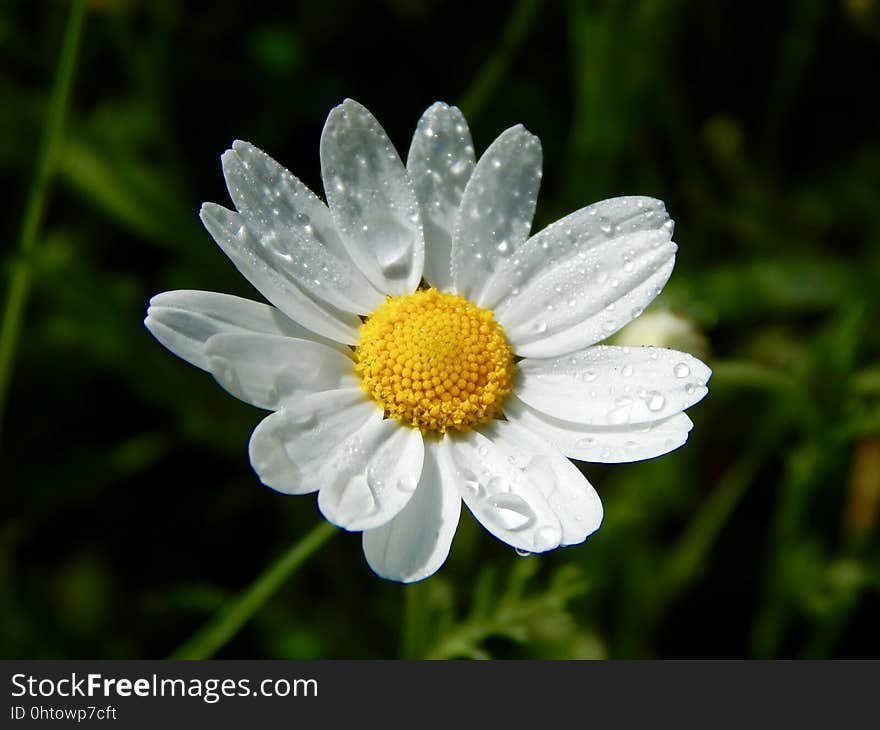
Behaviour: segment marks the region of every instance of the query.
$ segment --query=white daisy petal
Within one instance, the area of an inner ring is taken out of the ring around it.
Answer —
[[[605,339],[640,314],[662,289],[674,266],[676,246],[671,240],[673,226],[661,202],[650,198],[628,197],[604,201],[583,209],[549,226],[528,241],[510,264],[499,271],[486,286],[485,306],[492,306],[517,354],[524,357],[551,357],[585,347]]]
[[[363,532],[363,548],[368,564],[381,577],[407,583],[421,580],[435,573],[447,558],[460,517],[461,497],[451,478],[441,471],[437,455],[438,443],[427,440],[424,444],[424,462],[419,483],[411,499],[401,511],[386,524]]]
[[[266,299],[280,309],[288,316],[308,329],[343,344],[353,344],[357,342],[357,332],[361,322],[357,315],[342,311],[325,302],[318,300],[306,291],[286,272],[279,267],[279,262],[268,255],[260,240],[254,233],[240,214],[213,203],[205,203],[201,208],[200,217],[208,231],[237,268]]]
[[[542,483],[549,473],[541,467],[539,454],[525,454],[502,439],[492,440],[478,431],[473,430],[442,439],[439,454],[441,465],[455,481],[467,506],[482,525],[495,536],[518,549],[530,552],[543,552],[559,546],[563,541],[563,526],[547,500]],[[532,474],[523,469],[523,461],[538,456],[539,462]]]
[[[211,292],[191,290],[176,290],[155,295],[150,301],[145,324],[149,330],[164,346],[183,359],[204,370],[209,368],[203,347],[209,338],[219,333],[258,333],[314,340],[335,348],[343,348],[339,344],[311,332],[289,319],[277,308],[235,296]]]
[[[515,393],[518,398],[539,411],[559,419],[590,426],[619,426],[659,421],[682,411],[702,399],[707,392],[706,384],[712,371],[703,363],[689,354],[664,348],[596,346],[553,359],[525,359],[519,363]]]
[[[351,357],[314,341],[256,333],[238,334],[217,334],[207,341],[204,350],[209,370],[221,386],[236,397],[257,407],[275,410],[285,406],[292,398],[320,391],[359,386]]]
[[[382,302],[384,297],[371,286],[352,261],[337,231],[328,208],[301,182],[268,155],[246,142],[238,141],[221,158],[228,189],[237,209],[262,245],[262,254],[268,262],[293,279],[314,297],[345,311],[363,314],[371,311]]]
[[[397,515],[411,499],[418,485],[422,469],[424,454],[423,439],[419,430],[402,427],[397,421],[382,418],[382,411],[375,407],[375,415],[349,437],[336,443],[319,472],[321,486],[318,497],[318,507],[327,520],[347,530],[354,531],[368,530],[385,524]]]
[[[457,293],[481,306],[488,306],[481,295],[489,276],[508,262],[528,238],[534,213],[541,176],[542,154],[540,141],[520,124],[501,134],[484,153],[477,164],[465,189],[454,228],[452,258],[453,280]]]
[[[452,291],[451,255],[453,227],[464,190],[475,165],[474,148],[467,124],[460,110],[438,101],[428,109],[419,120],[407,158],[407,169],[420,206],[426,247],[424,277],[429,284],[443,291]]]
[[[425,251],[419,208],[410,180],[398,155],[382,128],[370,112],[353,100],[348,99],[330,112],[321,137],[321,166],[326,195],[334,221],[352,258],[375,287],[384,294],[400,295],[412,292],[418,285],[423,273]]]
[[[507,458],[509,463],[513,457],[526,478],[540,488],[550,508],[559,520],[562,530],[561,545],[578,544],[599,528],[603,517],[603,508],[599,496],[580,471],[548,442],[533,432],[514,423],[494,420],[480,430],[494,443],[500,443],[512,451]]]
[[[255,429],[249,442],[249,455],[252,466],[263,483],[273,489],[288,494],[304,494],[317,491],[323,484],[319,474],[338,446],[377,415],[375,404],[369,400],[359,387],[341,390],[332,390],[307,395],[265,418]]]
[[[516,423],[539,435],[569,458],[590,462],[607,463],[624,463],[653,458],[669,452],[684,444],[693,425],[691,420],[685,413],[679,413],[664,419],[648,423],[617,426],[588,426],[559,419],[533,408],[512,395],[505,401],[504,412],[509,421]]]

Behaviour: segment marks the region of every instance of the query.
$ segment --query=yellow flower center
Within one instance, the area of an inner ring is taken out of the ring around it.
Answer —
[[[408,295],[390,297],[368,317],[361,327],[359,343],[356,349],[356,369],[364,389],[384,410],[386,415],[428,433],[468,430],[500,414],[502,404],[511,389],[515,369],[512,350],[492,311],[481,308],[459,296],[431,288]]]

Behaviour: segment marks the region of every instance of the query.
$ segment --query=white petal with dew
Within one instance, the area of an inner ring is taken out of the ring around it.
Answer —
[[[411,293],[418,285],[423,273],[425,250],[419,207],[409,178],[397,153],[379,123],[362,105],[349,99],[330,112],[321,137],[321,165],[325,192],[334,221],[352,258],[375,287],[384,294],[399,295]]]
[[[221,334],[213,336],[207,341],[204,352],[208,360],[208,368],[219,384],[234,396],[255,406],[272,410],[280,409],[294,397],[321,391],[359,386],[351,356],[316,342],[280,336],[249,333],[245,334]]]
[[[343,344],[357,343],[358,331],[361,321],[355,314],[342,311],[323,301],[317,299],[302,288],[300,284],[279,266],[279,262],[268,254],[262,242],[240,214],[213,203],[205,203],[200,210],[200,218],[208,231],[237,268],[266,299],[280,309],[289,317],[308,329]]]
[[[562,528],[561,545],[578,544],[599,528],[603,518],[603,509],[599,495],[576,466],[539,435],[514,423],[496,420],[481,429],[482,433],[495,443],[501,443],[511,450],[524,474],[540,488],[550,507],[559,520]],[[508,454],[508,463],[512,457]]]
[[[214,335],[224,333],[259,333],[313,340],[338,349],[344,346],[309,331],[291,320],[277,308],[235,296],[213,292],[190,290],[175,290],[161,293],[151,298],[145,321],[146,327],[164,346],[183,359],[204,370],[208,370],[208,362],[204,352],[205,343]]]
[[[496,537],[520,550],[531,552],[544,552],[564,544],[565,534],[564,527],[547,497],[555,482],[554,472],[546,463],[548,449],[537,452],[525,451],[507,441],[496,432],[489,430],[493,438],[475,430],[442,439],[439,453],[441,464],[455,481],[467,506],[482,525]]]
[[[424,579],[435,573],[446,560],[460,517],[461,497],[452,479],[441,470],[437,455],[439,443],[426,440],[422,472],[416,491],[405,507],[386,524],[363,532],[363,549],[370,567],[383,578],[409,583]]]
[[[505,403],[504,412],[508,420],[518,424],[539,435],[567,457],[588,462],[605,463],[624,463],[653,458],[669,452],[684,444],[693,425],[691,420],[685,413],[678,413],[667,418],[647,423],[616,426],[587,426],[553,417],[524,403],[512,394]]]
[[[385,524],[403,510],[416,490],[422,470],[424,451],[422,436],[418,430],[404,427],[395,420],[382,418],[382,412],[376,407],[374,416],[353,434],[336,445],[320,469],[321,486],[318,497],[318,507],[327,520],[347,530],[356,531],[368,530]]]
[[[484,298],[487,306],[492,306],[517,354],[523,357],[550,357],[582,348],[605,339],[640,314],[662,289],[674,266],[676,246],[671,240],[673,226],[661,202],[650,198],[628,197],[606,200],[578,211],[549,226],[531,238],[511,261],[487,283]]]
[[[555,358],[545,359],[525,359],[519,363],[514,392],[518,398],[539,411],[559,419],[590,426],[618,426],[659,421],[685,410],[703,398],[707,392],[706,384],[712,371],[703,363],[689,354],[663,348],[596,346]]]
[[[351,259],[337,231],[329,210],[306,186],[273,159],[251,144],[238,140],[222,157],[223,170],[230,194],[239,212],[261,245],[264,258],[315,298],[326,302],[343,311],[366,314],[382,303],[383,297],[366,279]]]
[[[453,227],[465,187],[475,166],[473,142],[466,122],[460,110],[438,101],[428,109],[419,120],[407,158],[407,170],[420,206],[425,240],[425,267],[423,276],[429,284],[443,291],[453,291],[451,264]]]
[[[542,155],[540,141],[520,124],[501,134],[482,155],[466,186],[455,223],[452,252],[452,266],[454,285],[457,293],[483,307],[492,307],[482,293],[490,275],[516,259],[517,251],[528,239],[536,204],[541,175]]]
[[[249,455],[252,466],[263,483],[273,489],[288,494],[304,494],[317,491],[322,485],[320,470],[338,446],[369,421],[376,418],[377,409],[359,387],[350,389],[325,391],[302,397],[264,419],[253,432],[249,445]]]

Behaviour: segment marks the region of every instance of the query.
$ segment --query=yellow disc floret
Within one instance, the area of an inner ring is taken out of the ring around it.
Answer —
[[[387,298],[362,324],[356,354],[356,369],[365,390],[384,410],[386,415],[418,428],[424,433],[466,430],[498,416],[505,398],[511,390],[515,368],[512,351],[492,311],[481,308],[459,296],[431,288],[408,295]]]

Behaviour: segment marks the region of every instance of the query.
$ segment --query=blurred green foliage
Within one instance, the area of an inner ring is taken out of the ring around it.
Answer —
[[[340,534],[313,556],[219,654],[228,657],[859,657],[880,655],[880,550],[877,527],[880,492],[880,139],[872,99],[880,66],[880,2],[793,0],[775,3],[593,0],[561,2],[292,2],[277,6],[226,1],[200,5],[169,0],[90,0],[70,110],[46,217],[26,264],[31,282],[0,443],[0,655],[7,657],[161,657],[168,654],[321,519],[311,498],[288,498],[261,487],[246,461],[246,439],[262,413],[227,396],[207,375],[170,356],[140,325],[149,296],[171,288],[199,288],[257,297],[201,229],[196,213],[202,200],[227,201],[217,158],[236,136],[265,148],[314,189],[320,189],[317,141],[326,111],[348,95],[372,109],[404,154],[419,113],[436,99],[462,103],[480,150],[505,127],[521,121],[544,141],[545,172],[536,228],[594,200],[636,192],[663,198],[677,223],[678,266],[655,308],[673,311],[703,333],[715,373],[707,399],[690,412],[697,425],[686,447],[663,458],[627,466],[581,465],[605,503],[605,524],[583,545],[520,559],[464,515],[448,563],[428,582],[406,587],[376,579],[362,559],[359,536]],[[16,245],[69,7],[62,1],[1,0],[0,7],[0,166],[3,287],[22,260]]]

